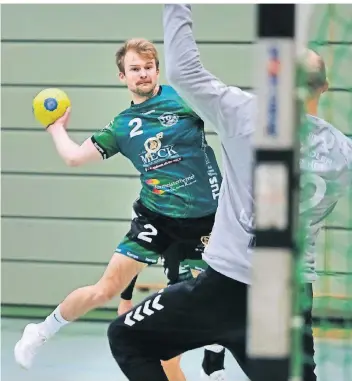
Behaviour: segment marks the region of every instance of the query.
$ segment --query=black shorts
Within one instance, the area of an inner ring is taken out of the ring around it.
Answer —
[[[139,199],[133,205],[134,217],[131,222],[131,226],[129,231],[116,250],[117,252],[130,257],[138,261],[150,264],[156,264],[160,259],[164,259],[164,266],[168,269],[168,273],[169,280],[177,281],[178,276],[179,264],[186,259],[201,260],[204,247],[205,238],[210,235],[214,223],[215,213],[201,218],[189,218],[185,219],[175,218],[171,218],[151,211],[144,206]]]
[[[166,288],[160,293],[152,295],[128,313],[118,318],[110,325],[108,333],[111,350],[115,359],[124,373],[130,381],[168,381],[160,365],[160,360],[167,360],[187,351],[207,345],[218,344],[227,348],[233,355],[245,373],[249,375],[249,366],[246,351],[247,299],[248,286],[225,276],[209,267],[195,279],[170,286]],[[304,346],[307,356],[311,361],[307,363],[304,369],[304,381],[315,381],[313,356],[314,352],[311,322],[311,306],[303,313],[307,327],[304,338]],[[312,287],[310,283],[306,287],[307,295],[312,298]]]
[[[151,296],[128,313],[115,320],[110,326],[108,333],[111,350],[116,360],[129,380],[133,381],[168,380],[160,368],[160,360],[168,360],[186,351],[212,344],[219,344],[230,350],[244,370],[246,370],[246,356],[245,349],[246,331],[247,285],[233,280],[220,274],[209,267],[195,279],[166,287],[162,292]]]

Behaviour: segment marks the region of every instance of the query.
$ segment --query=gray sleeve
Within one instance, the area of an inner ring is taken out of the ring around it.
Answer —
[[[194,110],[203,120],[212,124],[221,137],[228,137],[238,135],[246,135],[253,132],[254,128],[253,117],[255,113],[254,96],[236,87],[230,87],[226,85],[203,67],[192,31],[191,5],[174,4],[164,6],[163,22],[164,28],[164,48],[167,79],[179,94]]]

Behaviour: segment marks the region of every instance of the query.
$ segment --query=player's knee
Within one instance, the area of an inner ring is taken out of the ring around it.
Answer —
[[[110,301],[116,294],[116,293],[115,289],[111,287],[107,284],[97,283],[92,288],[92,298],[94,302],[94,304],[99,305],[103,305]]]
[[[161,361],[161,363],[165,371],[169,370],[167,369],[172,369],[176,368],[176,369],[180,368],[180,364],[181,356],[177,356],[169,360]]]
[[[123,327],[121,327],[120,323],[119,325],[115,319],[109,326],[107,332],[108,339],[110,346],[112,352],[115,358],[115,354],[119,354],[123,345],[123,341],[120,342],[121,330],[122,332]]]
[[[126,335],[126,327],[121,323],[120,319],[117,319],[111,323],[108,328],[107,333],[109,343],[111,352],[113,356],[119,365],[123,365],[127,358],[129,354],[128,351],[129,346],[127,345],[128,335]]]

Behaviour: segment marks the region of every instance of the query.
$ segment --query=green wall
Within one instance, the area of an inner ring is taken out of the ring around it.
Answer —
[[[33,96],[43,88],[51,86],[60,87],[69,94],[73,107],[70,129],[70,136],[80,143],[95,130],[104,127],[117,113],[129,106],[129,94],[117,81],[114,54],[123,40],[140,35],[155,41],[160,53],[162,73],[163,65],[162,5],[3,5],[1,13],[2,52],[2,104],[2,302],[6,304],[57,305],[73,288],[93,283],[99,279],[115,247],[128,229],[132,202],[138,196],[139,182],[135,169],[122,157],[115,157],[102,164],[88,165],[81,168],[67,168],[59,158],[49,136],[35,121],[32,114],[31,103]],[[198,5],[194,7],[195,32],[204,65],[226,83],[249,88],[255,86],[255,5]],[[339,91],[329,93],[329,103],[335,107],[352,107],[352,95],[342,89],[352,86],[351,61],[341,64],[340,74],[331,85]],[[351,215],[347,216],[346,211],[352,208],[347,198],[340,203],[330,225],[351,227]],[[159,267],[146,269],[140,278],[141,282],[164,282],[165,278]],[[352,133],[352,123],[341,113],[335,113],[336,122],[345,133]],[[328,270],[338,271],[345,262],[344,252],[334,253]],[[315,34],[322,16],[323,5],[315,11],[311,34]],[[220,148],[217,136],[208,134],[208,141],[214,148],[220,161]],[[332,238],[347,243],[347,231],[330,231]],[[332,54],[340,45],[334,45],[321,48],[322,54]],[[331,291],[341,293],[339,281],[335,276]],[[336,27],[334,39],[341,40],[344,31]],[[351,6],[339,6],[342,13],[351,12]],[[318,265],[322,271],[325,263],[321,258]],[[319,242],[325,247],[323,234]],[[117,298],[108,305],[116,306]],[[163,73],[161,81],[165,82]]]

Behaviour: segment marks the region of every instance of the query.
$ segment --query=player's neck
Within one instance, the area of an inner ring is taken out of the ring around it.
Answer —
[[[157,85],[154,89],[152,94],[148,96],[142,96],[135,93],[132,93],[132,100],[134,104],[140,104],[154,97],[158,93],[160,86],[161,85]]]
[[[319,99],[317,98],[309,98],[306,102],[305,106],[306,110],[307,113],[313,116],[317,116],[318,114],[318,105]]]

